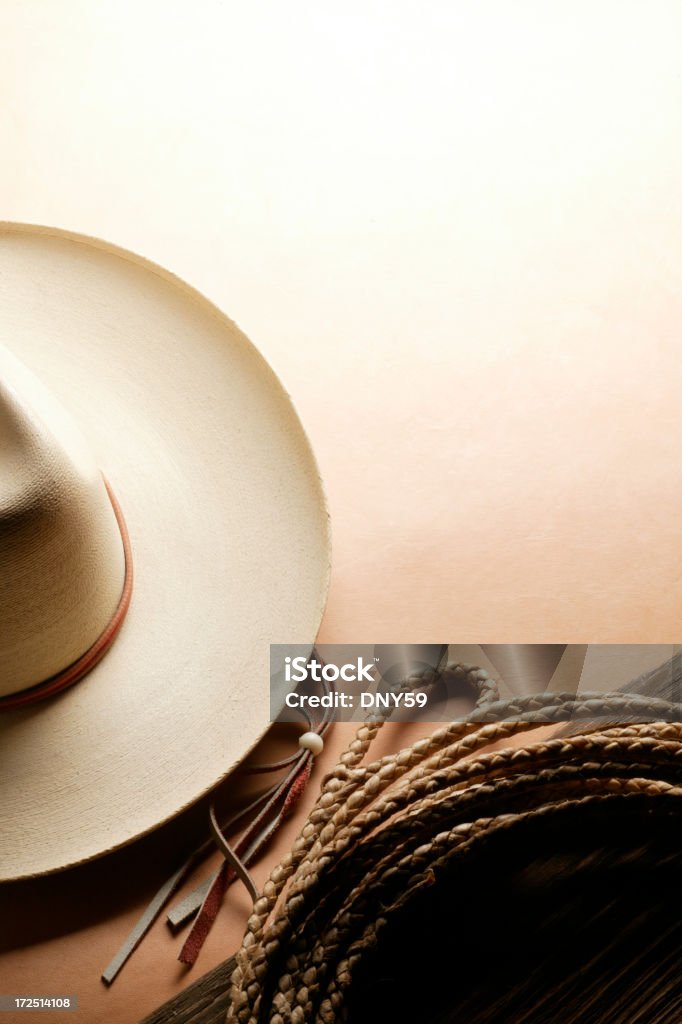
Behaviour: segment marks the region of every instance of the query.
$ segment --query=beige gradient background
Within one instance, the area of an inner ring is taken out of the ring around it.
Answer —
[[[682,7],[674,0],[426,2],[303,2],[238,4],[232,0],[4,0],[0,8],[0,216],[102,236],[166,266],[208,295],[251,337],[283,379],[309,432],[329,494],[334,535],[332,586],[322,641],[676,642],[680,609],[682,308]],[[160,926],[110,992],[101,991],[96,977],[170,857],[149,843],[119,859],[5,895],[4,942],[25,947],[0,959],[0,990],[78,991],[85,1021],[133,1022],[188,981],[172,958],[176,945]],[[232,950],[246,906],[235,892],[199,966],[206,970]]]

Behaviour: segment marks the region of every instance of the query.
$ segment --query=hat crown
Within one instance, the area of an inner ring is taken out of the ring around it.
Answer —
[[[7,350],[0,346],[0,697],[40,684],[72,664],[97,640],[111,618],[120,599],[125,573],[125,559],[120,531],[99,469],[75,422],[36,377]]]

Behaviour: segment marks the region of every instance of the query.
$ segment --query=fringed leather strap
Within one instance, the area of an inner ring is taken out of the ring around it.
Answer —
[[[276,762],[246,767],[242,770],[249,774],[260,774],[289,769],[281,780],[220,826],[214,805],[209,806],[209,822],[211,838],[194,851],[168,880],[162,885],[101,975],[105,984],[111,984],[166,905],[198,863],[217,847],[222,851],[225,859],[217,872],[198,886],[167,914],[168,924],[176,930],[196,914],[196,919],[178,957],[181,962],[191,965],[195,962],[217,916],[227,888],[237,877],[243,882],[253,899],[257,895],[255,886],[248,872],[248,867],[257,857],[292,810],[304,791],[311,774],[313,758],[309,750],[300,750]],[[320,722],[314,724],[306,712],[300,712],[308,731],[323,737],[331,724],[331,713],[327,708]],[[227,835],[236,825],[255,815],[235,845],[229,843]],[[324,682],[324,693],[331,693],[331,684]]]
[[[219,831],[213,816],[215,828],[214,835],[226,859],[214,878],[207,892],[191,930],[181,950],[178,959],[189,966],[194,964],[220,908],[223,897],[230,883],[237,877],[242,881],[254,902],[258,894],[247,868],[289,815],[303,792],[310,777],[312,762],[311,754],[303,754],[267,804],[233,850]]]

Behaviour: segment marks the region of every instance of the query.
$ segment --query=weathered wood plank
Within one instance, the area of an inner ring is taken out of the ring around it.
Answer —
[[[139,1024],[224,1024],[229,1002],[228,998],[230,979],[235,967],[235,956],[229,958],[195,982],[177,996],[166,1002]]]

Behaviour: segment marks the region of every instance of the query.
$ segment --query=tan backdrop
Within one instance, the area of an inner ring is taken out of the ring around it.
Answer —
[[[267,3],[173,0],[64,0],[51,4],[5,0],[0,11],[0,193],[3,218],[55,225],[104,237],[166,265],[215,300],[259,346],[289,388],[311,437],[329,493],[335,535],[332,585],[323,641],[674,642],[679,638],[682,479],[679,466],[682,300],[681,107],[682,8],[674,1],[531,2]],[[17,949],[0,959],[0,990],[78,991],[87,1021],[132,1022],[188,980],[173,959],[174,944],[161,925],[109,993],[101,990],[97,975],[173,852],[159,853],[154,841],[82,872],[3,893],[2,942]],[[236,891],[199,964],[205,970],[233,949],[247,906]]]

